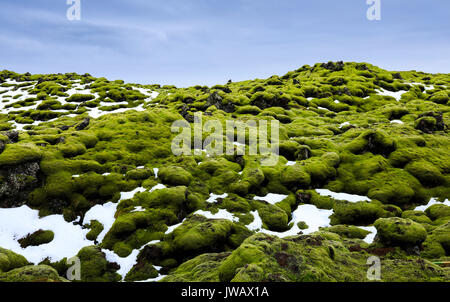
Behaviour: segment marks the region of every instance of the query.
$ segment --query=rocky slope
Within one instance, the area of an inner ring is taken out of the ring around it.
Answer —
[[[367,281],[367,259],[375,255],[381,259],[381,281],[449,281],[449,269],[436,265],[450,258],[450,138],[448,131],[450,116],[450,75],[418,72],[390,72],[365,63],[329,63],[302,67],[285,75],[209,87],[201,86],[178,88],[171,86],[126,84],[122,81],[75,74],[37,75],[0,71],[0,248],[0,281],[66,281],[72,257],[77,256],[81,264],[81,281]],[[226,121],[280,121],[279,140],[271,142],[279,147],[280,157],[275,166],[261,165],[262,155],[238,155],[237,148],[250,149],[224,135],[219,139],[235,148],[234,154],[215,156],[200,150],[191,155],[174,156],[170,145],[177,134],[172,131],[172,124],[180,119],[193,124],[195,114],[201,112],[204,123],[218,119],[225,127]]]

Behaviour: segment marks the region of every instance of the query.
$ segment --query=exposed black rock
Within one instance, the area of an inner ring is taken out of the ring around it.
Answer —
[[[83,121],[83,122],[76,126],[76,130],[80,131],[85,129],[85,128],[89,126],[90,120],[90,118],[85,118]]]
[[[35,189],[41,185],[39,178],[40,167],[38,162],[29,162],[19,166],[0,169],[0,207],[5,208],[22,206],[26,202],[29,194]]]

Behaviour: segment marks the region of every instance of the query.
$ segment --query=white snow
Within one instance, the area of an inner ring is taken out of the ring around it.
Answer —
[[[216,202],[218,198],[225,198],[229,196],[227,195],[229,194],[225,193],[221,195],[218,195],[211,193],[209,198],[206,201],[209,203],[214,203]]]
[[[252,214],[254,218],[253,222],[248,225],[247,226],[248,229],[253,231],[257,231],[261,229],[263,223],[260,217],[258,212],[256,211],[252,211],[251,214]]]
[[[129,192],[121,192],[121,196],[119,201],[122,200],[132,199],[136,193],[146,192],[146,189],[142,187],[139,187]]]
[[[393,120],[389,123],[402,124],[404,124],[404,122],[400,120]]]
[[[25,205],[18,208],[0,209],[0,246],[22,255],[30,262],[37,264],[48,257],[52,261],[58,261],[66,257],[69,258],[77,254],[80,249],[95,244],[85,238],[89,230],[83,229],[80,225],[76,225],[66,222],[62,215],[55,215],[39,218],[38,211],[31,209]],[[21,248],[17,240],[37,231],[41,229],[44,230],[50,230],[54,232],[54,239],[49,243],[38,246],[30,246],[25,249]]]
[[[112,251],[104,249],[101,250],[105,253],[106,257],[105,257],[108,262],[116,263],[120,265],[120,269],[116,272],[119,274],[124,278],[126,275],[136,263],[137,257],[141,249],[137,249],[133,250],[131,254],[128,256],[124,258],[120,257],[117,255]]]
[[[157,282],[161,280],[162,279],[168,275],[163,275],[159,274],[158,277],[150,279],[143,281],[137,281],[140,282]]]
[[[367,231],[372,232],[369,234],[363,239],[365,242],[370,244],[373,243],[374,239],[377,234],[377,229],[373,226],[366,227],[362,226],[358,226],[358,227]]]
[[[339,128],[343,128],[343,127],[351,125],[350,122],[345,122],[341,124],[340,124]]]
[[[279,194],[270,193],[263,197],[259,196],[255,196],[254,199],[254,200],[258,200],[265,201],[271,204],[275,204],[285,199],[288,195],[285,195]]]
[[[156,185],[148,191],[150,192],[154,192],[153,191],[162,189],[167,188],[165,185],[161,184],[158,184]]]
[[[216,214],[212,214],[211,212],[207,211],[199,210],[193,213],[195,215],[200,215],[205,217],[209,219],[226,219],[235,222],[239,221],[240,220],[231,213],[224,209],[220,209]]]
[[[143,212],[146,210],[140,206],[136,206],[131,212]]]
[[[274,235],[282,238],[290,236],[295,236],[301,232],[304,234],[309,234],[318,231],[320,227],[330,227],[330,221],[329,216],[331,216],[333,212],[332,210],[327,210],[319,209],[313,205],[300,205],[292,214],[292,220],[289,222],[294,224],[290,229],[284,232],[276,232],[267,230],[262,228],[262,223],[261,219],[256,211],[252,212],[255,219],[250,225],[254,230],[260,229],[260,232],[271,235]],[[298,223],[302,221],[308,225],[308,229],[302,230],[298,227]]]
[[[427,205],[425,205],[416,207],[414,210],[419,211],[425,211],[425,210],[433,205],[438,204],[443,204],[449,206],[450,206],[450,203],[449,199],[447,199],[443,202],[439,202],[437,199],[433,198],[432,197]]]
[[[168,227],[168,228],[165,233],[165,234],[169,234],[171,233],[177,228],[182,225],[182,224],[184,220],[182,222]]]
[[[96,205],[89,210],[85,215],[83,223],[88,225],[91,221],[96,220],[102,224],[104,228],[97,238],[97,242],[102,242],[105,236],[108,232],[112,226],[115,220],[115,215],[118,203],[109,202],[102,205]]]
[[[371,199],[365,196],[355,195],[344,193],[338,193],[325,189],[316,189],[316,191],[319,195],[331,197],[337,200],[345,200],[351,202],[367,201],[371,201]]]
[[[403,90],[397,91],[399,92],[394,92],[387,90],[383,88],[379,89],[381,90],[376,90],[379,95],[389,96],[393,97],[398,101],[399,101],[402,95],[408,91]]]

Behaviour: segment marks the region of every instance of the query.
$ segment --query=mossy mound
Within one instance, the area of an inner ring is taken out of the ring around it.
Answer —
[[[388,246],[398,245],[403,246],[415,246],[419,245],[424,242],[427,237],[427,232],[425,228],[420,224],[409,219],[405,219],[396,217],[390,218],[382,218],[377,220],[374,224],[377,230],[380,241],[384,244]]]
[[[95,246],[90,246],[84,248],[80,250],[77,256],[80,260],[81,266],[81,282],[113,282],[120,281],[122,277],[116,272],[121,267],[115,263],[111,263],[107,261],[104,254],[99,247]]]
[[[158,176],[161,180],[163,183],[176,186],[181,185],[188,186],[192,179],[192,175],[181,167],[174,166],[170,166],[168,167],[164,167],[159,171]]]
[[[0,274],[3,272],[7,272],[11,270],[25,266],[29,264],[26,258],[21,255],[15,253],[11,251],[0,247]]]
[[[322,228],[321,230],[322,230],[330,232],[335,233],[341,236],[341,237],[353,239],[356,238],[360,239],[364,239],[370,232],[360,228],[350,225],[334,225],[334,226],[326,228]]]
[[[8,271],[9,272],[0,275],[0,282],[66,282],[68,281],[59,276],[57,271],[51,267],[46,265],[39,265],[35,266],[26,266]]]
[[[423,245],[424,251],[423,249],[422,255],[427,258],[435,259],[450,255],[450,222],[448,222],[438,227],[429,234]]]
[[[29,246],[38,246],[44,244],[50,243],[54,238],[54,232],[49,230],[39,230],[31,234],[29,234],[23,238],[19,239],[18,241],[22,248],[25,248]]]
[[[314,234],[297,236],[285,239],[258,233],[248,238],[233,253],[204,254],[182,264],[161,281],[166,282],[182,282],[198,280],[206,281],[259,282],[269,281],[298,282],[351,281],[362,282],[367,281],[367,259],[371,255],[364,252],[350,252],[348,244],[355,244],[351,242],[346,243],[338,235],[325,232],[319,232]],[[419,258],[415,260],[404,260],[382,259],[382,270],[381,281],[390,282],[395,282],[399,280],[418,281],[442,281],[449,280],[448,274],[441,268],[427,261]]]
[[[95,220],[83,226],[95,245],[125,258],[135,250],[141,250],[137,263],[125,277],[127,281],[144,280],[168,273],[171,280],[269,280],[274,281],[355,280],[362,276],[363,258],[373,253],[384,256],[389,280],[402,279],[396,272],[411,276],[415,280],[434,279],[426,262],[423,269],[403,261],[420,253],[429,258],[447,256],[446,227],[449,220],[448,206],[434,205],[424,212],[411,210],[433,198],[443,201],[450,196],[450,139],[448,132],[450,117],[448,98],[450,79],[447,74],[428,74],[416,71],[391,72],[366,63],[329,62],[303,66],[284,75],[208,87],[199,85],[183,88],[167,85],[142,85],[71,73],[42,75],[22,74],[6,71],[0,71],[0,100],[6,113],[0,116],[0,207],[15,207],[26,205],[39,211],[40,217],[61,213],[67,222],[80,221],[92,207],[118,202],[111,229]],[[256,242],[249,245],[255,256],[261,255],[261,263],[245,254],[243,241],[256,232],[285,232],[294,227],[307,228],[306,223],[297,221],[294,213],[301,203],[332,211],[331,226],[314,235],[298,241],[258,238],[267,243],[262,250]],[[378,219],[400,217],[422,226],[428,235],[414,243],[409,233],[410,224],[392,230],[386,225],[386,241],[379,236],[371,246],[361,239],[368,233],[357,226],[372,226]],[[266,131],[271,147],[279,147],[279,159],[267,167],[267,155],[251,154],[252,122],[279,122],[278,138],[271,127]],[[101,264],[97,267],[92,263],[84,268],[88,274],[86,281],[117,281],[117,266],[108,263],[101,251],[89,249],[80,251],[86,262],[90,256]],[[186,146],[191,152],[176,157],[171,144],[178,135],[173,127],[177,120],[187,126]],[[201,136],[193,129],[194,115],[201,115],[203,124],[218,121],[225,131],[219,134],[204,130]],[[315,189],[359,195],[370,201],[351,202],[320,195]],[[195,140],[212,140],[229,148],[226,154],[212,154],[206,144],[199,146]],[[266,196],[271,193],[287,196],[279,202],[257,200],[256,196]],[[225,129],[230,121],[250,122],[241,133],[236,129]],[[52,263],[43,261],[64,276],[65,262]],[[399,234],[403,229],[408,235],[408,243],[402,242]],[[340,264],[356,263],[354,272]],[[244,145],[236,142],[239,134],[245,137]],[[230,274],[222,265],[238,269]],[[305,252],[301,240],[310,242]],[[338,277],[331,269],[344,271]],[[99,235],[104,231],[106,235],[100,243]],[[287,242],[287,250],[277,248]],[[296,267],[305,269],[305,273],[295,271]],[[239,263],[234,267],[228,258]]]

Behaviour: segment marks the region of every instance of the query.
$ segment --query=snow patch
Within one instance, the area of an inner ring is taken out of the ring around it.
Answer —
[[[276,194],[270,193],[263,197],[257,196],[254,197],[254,200],[258,200],[265,201],[271,204],[275,204],[285,199],[288,195]]]
[[[319,195],[331,197],[337,200],[345,200],[351,202],[367,201],[371,201],[371,199],[365,196],[355,195],[344,193],[338,193],[325,189],[316,189],[316,191]]]

